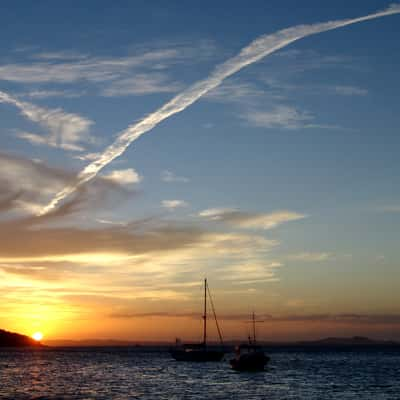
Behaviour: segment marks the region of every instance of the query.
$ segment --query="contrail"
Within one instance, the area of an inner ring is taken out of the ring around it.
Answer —
[[[86,166],[77,176],[76,182],[60,191],[41,211],[39,215],[45,214],[55,208],[59,202],[69,195],[75,192],[80,186],[94,178],[108,164],[123,153],[131,143],[169,117],[184,110],[207,93],[221,84],[223,80],[234,74],[243,68],[298,40],[308,36],[353,24],[393,14],[400,13],[400,4],[392,4],[387,9],[361,17],[350,19],[339,20],[309,25],[300,25],[281,30],[275,33],[261,36],[242,49],[237,55],[218,65],[208,77],[197,82],[173,98],[156,111],[148,115],[139,122],[132,125],[120,133],[118,137],[97,159]]]

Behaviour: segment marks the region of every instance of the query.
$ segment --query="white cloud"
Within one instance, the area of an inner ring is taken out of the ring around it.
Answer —
[[[33,133],[22,132],[18,134],[18,137],[25,139],[34,144],[46,144],[53,147],[57,147],[69,150],[83,150],[82,142],[92,142],[93,140],[89,133],[90,127],[94,122],[77,114],[68,113],[59,108],[55,109],[48,109],[26,102],[21,101],[12,96],[4,92],[0,91],[0,103],[6,103],[11,104],[18,108],[23,116],[33,122],[38,124],[47,130],[50,134],[41,136]]]
[[[176,175],[176,174],[169,170],[163,170],[161,174],[161,179],[165,182],[170,183],[174,182],[187,183],[190,181],[189,178],[181,176]]]
[[[286,222],[294,221],[302,219],[306,217],[306,215],[291,211],[284,210],[271,213],[254,213],[244,212],[230,208],[215,208],[201,211],[198,215],[209,220],[224,222],[240,228],[249,229],[261,229],[266,230],[274,228]]]
[[[174,199],[176,200],[164,200],[161,202],[162,206],[163,207],[170,210],[173,210],[177,208],[183,207],[187,207],[188,205],[188,203],[182,200],[178,200]]]
[[[103,178],[110,180],[114,182],[122,185],[126,184],[130,184],[139,183],[143,178],[132,168],[127,168],[129,169],[118,170],[114,170],[107,174],[103,175]]]

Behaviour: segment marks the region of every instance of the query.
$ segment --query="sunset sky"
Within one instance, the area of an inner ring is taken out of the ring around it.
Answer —
[[[249,327],[246,321],[253,310],[264,322],[257,327],[261,340],[297,339],[358,335],[400,340],[400,101],[400,5],[380,0],[283,0],[239,2],[225,1],[136,1],[37,2],[4,0],[0,7],[0,328],[27,334],[43,331],[44,339],[113,339],[174,341],[176,337],[201,340],[202,283],[207,276],[225,338],[245,338]],[[382,12],[371,19],[339,28],[336,22]],[[290,27],[295,29],[264,37]],[[320,28],[320,22],[333,22]]]

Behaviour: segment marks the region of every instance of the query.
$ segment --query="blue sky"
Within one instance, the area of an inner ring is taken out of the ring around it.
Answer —
[[[148,313],[175,310],[177,301],[186,303],[181,312],[195,311],[197,292],[187,290],[207,273],[222,298],[223,313],[245,312],[256,303],[257,312],[278,315],[342,315],[348,313],[372,317],[398,315],[400,210],[399,115],[399,15],[391,15],[306,37],[240,70],[185,110],[165,120],[129,146],[122,156],[109,163],[93,181],[63,200],[71,209],[33,226],[44,231],[44,248],[28,254],[5,250],[0,256],[0,268],[7,286],[16,289],[6,300],[24,315],[17,300],[28,283],[55,306],[96,309],[113,298],[106,318],[133,308]],[[231,58],[257,37],[294,26],[357,17],[381,10],[391,4],[380,1],[297,1],[207,2],[108,2],[62,3],[42,2],[2,2],[0,48],[0,116],[2,229],[6,232],[11,221],[28,221],[64,187],[74,183],[77,174],[119,136],[129,125],[138,122],[194,83],[209,76],[216,66]],[[91,244],[75,252],[59,243],[87,229],[89,235],[107,235],[115,245]],[[118,294],[122,279],[147,282],[139,297]],[[100,293],[82,287],[93,278],[108,297],[82,307],[82,300]],[[377,325],[374,334],[400,336],[399,326]],[[152,251],[131,249],[131,240],[149,240]],[[125,319],[119,330],[108,334],[119,336],[133,329]],[[98,259],[104,252],[111,255],[111,269]],[[55,289],[68,291],[68,298],[54,296]],[[60,329],[48,326],[49,335],[60,336]],[[43,307],[40,299],[32,297],[31,307]],[[66,236],[52,239],[57,226]],[[70,281],[63,286],[59,280],[65,271]],[[44,325],[44,315],[28,324]],[[172,245],[168,240],[168,234],[178,235]],[[2,319],[7,326],[9,315],[5,313]],[[174,287],[180,283],[187,284],[185,289]]]

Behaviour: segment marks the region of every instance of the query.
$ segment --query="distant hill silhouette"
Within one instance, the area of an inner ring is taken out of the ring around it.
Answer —
[[[42,345],[41,343],[36,341],[28,336],[0,329],[0,347],[41,347]]]
[[[353,337],[330,337],[317,340],[303,341],[289,341],[285,342],[279,341],[259,341],[259,344],[268,347],[288,347],[315,348],[322,347],[320,348],[355,347],[382,347],[389,346],[400,347],[400,342],[380,340],[376,340],[364,337],[357,336]],[[78,340],[58,339],[56,340],[47,340],[45,344],[49,346],[72,347],[127,347],[160,348],[169,348],[172,342],[160,341],[135,341],[112,339],[86,339]],[[228,340],[224,342],[227,348],[232,349],[242,341],[235,340]],[[219,342],[214,342],[210,341],[209,346],[220,346]]]
[[[331,337],[318,340],[314,341],[297,342],[297,344],[308,346],[395,346],[400,344],[394,341],[376,340],[365,337],[359,336],[355,336],[350,338],[344,337]]]

